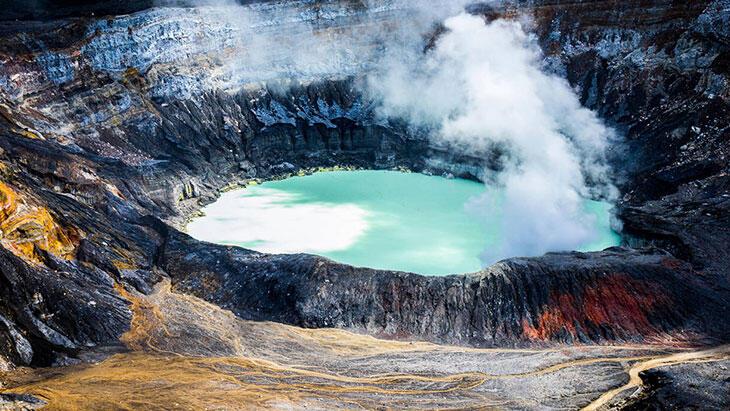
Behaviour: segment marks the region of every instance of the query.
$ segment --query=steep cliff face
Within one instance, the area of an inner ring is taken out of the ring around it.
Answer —
[[[306,168],[337,165],[383,168],[397,167],[476,178],[489,161],[489,153],[462,156],[373,115],[374,105],[359,92],[358,82],[379,49],[376,42],[359,40],[358,30],[392,30],[403,16],[395,1],[365,5],[359,2],[269,2],[252,4],[247,27],[232,23],[219,9],[151,9],[128,15],[5,25],[0,40],[0,157],[3,182],[1,224],[7,249],[20,252],[2,252],[0,340],[13,363],[48,364],[92,346],[115,343],[130,324],[129,308],[117,291],[121,286],[147,294],[162,277],[169,277],[175,290],[194,294],[249,319],[279,321],[309,327],[341,327],[394,338],[411,338],[474,345],[507,345],[540,343],[727,339],[730,328],[727,316],[730,196],[728,185],[727,79],[728,4],[723,1],[630,3],[605,1],[554,2],[546,0],[471,7],[470,11],[490,18],[529,15],[551,69],[564,74],[578,89],[584,102],[627,135],[626,143],[614,147],[615,166],[622,176],[620,215],[632,246],[650,243],[666,249],[616,249],[598,253],[563,253],[528,259],[510,259],[476,274],[437,278],[348,267],[313,256],[272,256],[194,241],[172,228],[233,182],[284,175]],[[351,42],[343,55],[316,65],[298,66],[278,55],[266,55],[281,64],[264,64],[237,54],[241,35],[252,27],[270,34],[271,39],[306,46],[312,25],[321,36],[341,31]],[[29,230],[3,221],[25,221]],[[26,197],[26,208],[10,207]]]
[[[216,247],[198,243],[183,234],[172,234],[161,251],[159,264],[171,276],[176,290],[204,298],[233,311],[243,319],[270,320],[312,327],[334,327],[350,329],[388,338],[424,338],[435,341],[483,346],[560,342],[572,343],[653,341],[657,342],[684,341],[723,336],[709,331],[714,327],[711,319],[723,314],[722,299],[707,296],[704,284],[687,264],[656,251],[640,252],[617,248],[590,255],[579,253],[552,254],[539,258],[507,260],[492,266],[477,274],[463,276],[431,277],[350,267],[308,255],[268,256],[232,247]],[[694,335],[698,330],[707,330],[703,336]]]
[[[625,137],[625,145],[615,151],[615,169],[623,176],[620,212],[626,234],[654,242],[691,261],[696,267],[713,276],[718,286],[728,287],[726,239],[729,219],[728,169],[730,130],[724,119],[728,114],[728,75],[727,46],[730,39],[730,3],[721,1],[678,2],[674,1],[624,2],[581,1],[567,4],[546,1],[533,3],[537,32],[551,66],[566,76],[580,90],[582,102],[615,125]]]

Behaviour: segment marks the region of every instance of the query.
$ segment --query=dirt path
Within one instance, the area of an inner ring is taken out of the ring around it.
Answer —
[[[644,371],[657,368],[686,363],[691,363],[717,361],[726,359],[730,359],[730,345],[724,345],[710,349],[698,351],[677,353],[662,357],[649,359],[649,360],[638,362],[629,369],[629,382],[622,386],[614,389],[605,393],[582,410],[589,411],[597,410],[606,405],[618,395],[625,391],[642,385],[642,381],[639,374]]]

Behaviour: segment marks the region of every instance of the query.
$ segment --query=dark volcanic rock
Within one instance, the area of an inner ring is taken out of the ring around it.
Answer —
[[[590,342],[662,340],[674,337],[693,339],[700,333],[707,338],[725,339],[730,331],[723,323],[728,310],[723,300],[688,264],[654,250],[641,252],[617,248],[598,253],[557,253],[538,258],[506,260],[476,274],[433,277],[352,267],[309,255],[267,255],[238,248],[201,243],[175,231],[169,231],[158,263],[172,278],[174,289],[195,295],[231,310],[242,318],[283,322],[308,327],[341,327],[392,338],[420,338],[441,342],[482,345],[523,344],[538,341]]]
[[[5,338],[7,350],[3,352],[19,364],[50,365],[57,351],[73,354],[98,344],[114,344],[127,328],[132,316],[125,301],[115,292],[112,280],[106,272],[94,267],[86,267],[81,264],[52,261],[49,268],[30,266],[6,250],[0,249],[0,310],[6,330],[0,330],[0,336]],[[55,259],[49,255],[49,260]]]
[[[56,356],[73,355],[86,347],[114,343],[129,326],[131,313],[117,291],[122,286],[145,293],[162,277],[171,276],[175,289],[195,294],[249,319],[279,321],[311,327],[342,327],[383,336],[482,345],[511,345],[532,343],[679,340],[698,342],[728,339],[728,258],[730,254],[728,164],[728,4],[723,1],[672,2],[558,1],[543,0],[471,10],[491,18],[525,13],[534,17],[534,29],[546,54],[545,66],[563,74],[578,88],[583,100],[628,138],[613,148],[623,196],[619,211],[630,245],[643,249],[613,249],[598,253],[567,253],[504,261],[479,273],[438,278],[350,267],[309,255],[273,256],[195,241],[171,228],[217,196],[220,189],[255,176],[266,179],[312,167],[343,165],[371,168],[407,167],[414,170],[477,178],[481,170],[492,165],[492,153],[467,156],[433,143],[400,125],[376,120],[371,102],[357,92],[358,73],[341,73],[315,81],[254,83],[228,88],[217,45],[226,44],[228,31],[191,10],[168,9],[100,19],[82,18],[31,24],[4,23],[0,43],[0,177],[17,199],[11,213],[3,205],[0,221],[21,222],[3,234],[0,261],[0,349],[12,363],[51,364]],[[346,31],[350,24],[398,21],[396,10],[373,15],[355,2],[342,2],[346,14],[293,11],[293,15]],[[359,52],[371,53],[372,45],[354,44]]]
[[[12,410],[23,411],[43,408],[46,404],[46,402],[31,395],[15,394],[0,394],[0,409],[7,410]]]
[[[576,2],[534,1],[535,28],[551,68],[566,75],[571,84],[579,88],[582,102],[618,128],[625,137],[624,147],[615,147],[615,168],[622,176],[623,201],[619,204],[619,214],[624,224],[625,233],[662,246],[691,261],[714,279],[719,287],[728,287],[728,225],[730,213],[730,128],[726,121],[730,108],[727,58],[730,35],[730,5],[725,1],[695,1],[689,2],[661,1],[613,2],[585,0]]]
[[[620,407],[624,410],[630,411],[649,410],[669,410],[673,409],[692,410],[726,410],[730,405],[730,378],[728,373],[729,361],[724,361],[718,364],[686,364],[676,365],[658,370],[645,371],[640,374],[643,384],[642,390],[638,394],[626,400]]]

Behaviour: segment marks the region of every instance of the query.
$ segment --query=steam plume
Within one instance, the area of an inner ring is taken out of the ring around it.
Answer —
[[[566,81],[541,70],[539,50],[519,23],[500,20],[487,24],[479,17],[460,13],[444,22],[446,31],[427,53],[418,48],[394,50],[385,57],[378,72],[370,77],[370,88],[381,104],[380,114],[389,118],[400,118],[429,131],[432,138],[469,152],[482,153],[497,149],[503,152],[498,170],[485,170],[485,177],[494,185],[504,187],[500,195],[493,189],[469,204],[469,209],[482,219],[498,217],[501,225],[504,238],[500,247],[486,249],[482,256],[483,262],[489,264],[506,257],[539,255],[549,251],[574,249],[597,238],[593,216],[583,208],[582,199],[597,194],[609,199],[613,197],[615,190],[609,182],[604,156],[611,133],[592,112],[582,107]],[[500,217],[491,212],[496,206],[504,211]]]

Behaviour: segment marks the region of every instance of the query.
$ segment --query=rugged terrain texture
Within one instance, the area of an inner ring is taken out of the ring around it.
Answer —
[[[598,407],[609,401],[623,401],[641,382],[635,375],[641,370],[650,371],[675,364],[702,372],[694,362],[712,365],[728,357],[730,350],[727,346],[696,351],[650,346],[590,346],[535,349],[479,349],[414,342],[386,341],[334,329],[312,330],[265,322],[245,321],[231,313],[191,296],[171,292],[165,279],[146,297],[130,291],[122,294],[131,302],[135,316],[132,329],[121,338],[132,351],[106,350],[103,361],[85,354],[83,362],[59,369],[22,370],[11,375],[8,380],[15,397],[5,397],[27,407],[46,406],[51,409],[235,409],[264,407],[306,409],[358,409],[497,408],[501,409]],[[722,395],[706,395],[704,406],[721,405]]]
[[[275,256],[195,241],[178,230],[189,216],[231,184],[338,165],[377,168],[403,167],[418,171],[476,178],[490,163],[490,153],[464,156],[375,116],[373,104],[357,90],[377,46],[356,36],[357,30],[390,30],[404,15],[391,1],[369,8],[361,2],[265,2],[249,6],[256,17],[251,24],[277,41],[292,41],[312,26],[321,38],[334,33],[351,33],[346,54],[310,68],[254,62],[238,57],[237,26],[216,9],[148,9],[146,4],[129,3],[135,10],[119,10],[100,2],[93,18],[72,7],[42,12],[43,22],[5,22],[0,31],[0,367],[69,365],[123,344],[134,351],[109,358],[104,366],[171,367],[156,349],[188,356],[224,357],[237,363],[183,364],[226,372],[225,378],[246,373],[261,365],[242,365],[249,357],[330,369],[330,375],[370,378],[372,374],[399,373],[387,358],[356,357],[358,366],[316,363],[337,353],[316,352],[305,358],[280,353],[300,337],[290,337],[275,348],[271,336],[250,337],[250,328],[226,330],[240,348],[272,344],[271,352],[236,352],[223,343],[204,352],[169,346],[198,340],[206,318],[195,317],[195,310],[229,309],[246,327],[302,333],[316,332],[244,320],[264,320],[308,327],[335,327],[381,337],[476,346],[551,346],[564,343],[622,343],[667,345],[722,344],[730,335],[729,307],[730,203],[728,104],[730,5],[725,1],[672,2],[556,1],[545,0],[470,6],[469,10],[488,19],[527,15],[546,55],[545,66],[564,75],[580,93],[583,104],[596,110],[625,137],[612,151],[623,197],[618,209],[628,246],[595,253],[563,253],[506,260],[478,273],[437,278],[349,267],[310,255]],[[472,362],[489,364],[492,354],[444,359],[455,367],[438,371],[430,357],[443,348],[428,345],[428,356],[401,360],[418,368],[410,373],[440,375],[443,380],[418,383],[446,385],[431,398],[408,378],[397,376],[403,401],[422,392],[423,406],[443,407],[485,389],[491,392],[485,405],[513,408],[551,403],[519,404],[493,393],[510,387],[484,385],[492,371],[475,369]],[[606,391],[627,384],[619,368],[608,367],[572,401],[551,406],[586,406]],[[59,383],[74,393],[73,378],[53,377],[44,393],[43,373],[9,383],[61,405]],[[323,408],[344,404],[348,395],[323,400],[322,387],[281,401]],[[701,377],[718,368],[685,364],[710,394],[706,404],[727,402],[715,380]],[[259,404],[274,405],[269,368],[238,399],[268,398]],[[190,317],[166,315],[159,285],[169,283],[171,297],[190,301]],[[668,401],[664,381],[640,398],[628,398],[624,405]],[[568,382],[563,399],[587,369],[570,367],[569,375],[549,378]],[[352,401],[370,408],[395,399],[394,392]],[[727,352],[707,350],[678,362],[723,358]],[[193,383],[182,366],[169,381]],[[178,333],[163,323],[169,317],[178,318]],[[364,338],[338,331],[321,331],[343,338]],[[9,18],[24,18],[28,12],[18,8]],[[456,378],[455,370],[483,373]],[[526,361],[533,370],[552,363]],[[679,400],[692,402],[693,394],[684,390]],[[313,381],[294,382],[293,393]],[[331,380],[328,376],[299,375],[295,377]],[[372,339],[377,347],[396,344]],[[600,356],[611,349],[603,348],[589,355]]]

